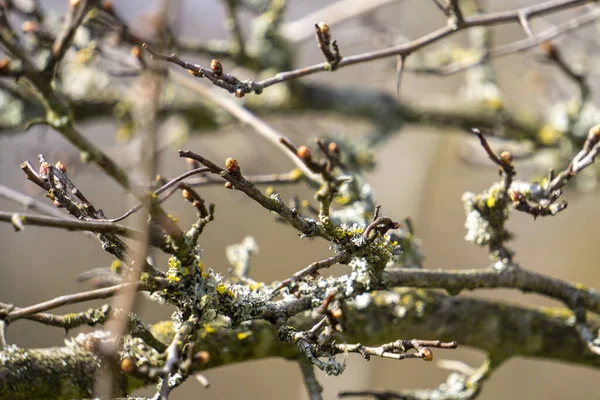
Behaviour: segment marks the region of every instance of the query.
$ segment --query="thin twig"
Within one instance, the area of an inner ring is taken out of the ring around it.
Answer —
[[[321,400],[323,388],[319,383],[315,375],[314,366],[304,358],[300,358],[298,361],[302,374],[305,388],[306,388],[310,400]]]
[[[466,18],[460,26],[446,26],[413,41],[385,49],[345,57],[337,64],[337,68],[342,68],[348,66],[398,55],[406,56],[415,51],[453,34],[458,31],[474,27],[519,22],[519,14],[526,13],[530,19],[561,10],[578,6],[588,3],[588,0],[552,0],[546,2],[511,11],[505,11],[474,16]],[[320,63],[315,65],[277,74],[276,76],[254,83],[255,87],[262,89],[289,80],[327,71],[328,63]]]
[[[289,278],[283,281],[278,285],[276,286],[271,295],[272,298],[277,292],[283,288],[288,286],[294,282],[299,280],[306,276],[316,274],[319,270],[327,268],[339,263],[343,263],[348,260],[348,256],[345,252],[341,252],[337,254],[326,259],[314,262],[305,268],[295,273]]]
[[[429,361],[433,360],[433,355],[429,347],[448,349],[454,349],[458,347],[458,342],[442,342],[438,340],[400,340],[377,347],[367,347],[360,344],[334,344],[333,347],[337,353],[344,353],[349,352],[358,353],[368,361],[371,356],[375,356],[399,360],[410,358],[420,358]],[[413,353],[407,353],[412,349],[417,351]]]
[[[72,2],[68,9],[66,17],[60,33],[58,34],[52,47],[51,53],[42,72],[47,76],[51,77],[54,75],[57,65],[65,55],[71,44],[75,36],[75,33],[90,9],[99,1],[97,0],[83,0],[76,2]]]
[[[132,283],[126,283],[105,288],[92,290],[79,293],[60,296],[54,299],[36,304],[32,306],[21,308],[8,312],[3,319],[10,322],[35,314],[56,308],[71,304],[100,299],[105,299],[119,294],[123,294],[125,290],[128,291],[147,291],[153,289],[149,284],[142,282],[136,282]]]
[[[276,130],[248,110],[244,108],[238,103],[220,94],[196,81],[188,79],[184,75],[171,73],[169,76],[172,81],[193,91],[221,107],[227,111],[242,123],[251,126],[258,134],[266,139],[277,147],[284,149],[281,139],[289,140],[287,137]],[[304,174],[309,181],[321,183],[320,177],[314,173],[297,157],[288,151],[283,151]]]
[[[126,226],[108,222],[99,222],[83,221],[28,214],[0,211],[0,221],[5,222],[14,223],[18,219],[19,224],[44,227],[60,228],[68,230],[76,230],[89,231],[99,233],[112,233],[140,240],[144,237],[143,232],[137,230]]]
[[[591,11],[557,26],[538,33],[535,38],[528,37],[525,39],[502,45],[492,49],[488,53],[468,62],[461,62],[442,67],[428,67],[406,68],[408,71],[416,73],[427,73],[442,76],[448,76],[465,71],[490,59],[501,58],[519,52],[525,51],[537,47],[540,42],[544,41],[548,41],[562,35],[581,28],[595,22],[600,16],[600,8],[596,8]]]

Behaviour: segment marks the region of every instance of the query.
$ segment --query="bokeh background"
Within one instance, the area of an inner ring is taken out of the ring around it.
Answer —
[[[378,166],[367,177],[385,214],[400,220],[412,217],[426,257],[425,267],[451,269],[482,267],[488,264],[487,251],[464,241],[464,212],[460,197],[466,191],[480,191],[490,186],[498,176],[469,136],[454,130],[406,126],[380,148],[373,148]],[[8,223],[0,226],[0,301],[23,306],[88,288],[75,282],[74,276],[88,269],[110,264],[112,258],[93,241],[77,233],[30,227],[17,234]],[[294,231],[275,221],[273,217],[243,195],[218,186],[201,190],[202,197],[217,204],[215,221],[208,226],[201,238],[206,264],[226,274],[228,267],[224,248],[252,234],[261,250],[252,260],[251,276],[257,280],[283,279],[304,266],[329,254],[324,240],[300,240]],[[517,235],[512,245],[518,262],[526,268],[594,287],[600,286],[597,243],[600,233],[599,195],[592,185],[585,190],[567,189],[568,209],[557,217],[533,220],[527,215],[513,214],[508,226]],[[120,215],[132,206],[132,200],[94,166],[79,163],[79,153],[56,132],[36,126],[28,131],[0,135],[0,183],[41,198],[41,192],[24,179],[18,165],[25,160],[35,161],[40,152],[53,161],[60,159],[68,165],[73,179],[86,196],[110,216]],[[592,369],[547,361],[516,358],[504,364],[485,385],[480,399],[599,399],[597,384],[600,374]],[[297,364],[285,360],[272,359],[209,370],[205,373],[212,385],[208,390],[191,380],[172,393],[172,398],[255,399],[307,398]],[[542,114],[555,102],[567,100],[574,89],[551,68],[538,62],[534,52],[506,57],[493,63],[509,109]],[[324,397],[331,400],[339,390],[377,388],[390,390],[413,387],[434,387],[446,380],[447,372],[428,362],[373,359],[369,362],[350,356],[346,372],[340,377],[318,376],[325,389]],[[236,156],[246,173],[286,172],[291,166],[288,159],[248,128],[231,123],[220,129],[193,132],[184,146],[217,161]],[[414,39],[443,25],[445,21],[433,2],[401,0],[377,10],[372,17],[397,40]],[[314,137],[333,134],[362,135],[372,128],[361,121],[314,113],[263,118],[297,143],[310,143]],[[223,8],[218,0],[180,1],[181,12],[173,16],[181,37],[205,38],[226,37]],[[303,79],[335,85],[355,85],[395,92],[395,60],[384,60]],[[464,75],[443,78],[405,74],[402,84],[402,100],[431,104],[461,96]],[[115,142],[115,124],[109,119],[80,125],[85,134],[123,165],[134,168],[136,154],[132,146]],[[65,332],[20,320],[8,329],[8,341],[24,347],[61,346]],[[348,21],[332,28],[345,56],[365,51],[379,45],[359,21]],[[133,0],[114,3],[117,9],[142,34],[158,2]],[[593,56],[595,27],[559,40],[576,62]],[[521,304],[560,305],[547,299],[504,289],[467,294]],[[175,153],[180,144],[165,148],[160,155],[160,172],[169,177],[184,171],[186,167]],[[542,176],[553,157],[549,152],[543,159],[531,158],[517,163],[520,177]],[[291,21],[333,1],[315,0],[290,0],[286,19]],[[485,357],[476,350],[463,347],[455,351],[436,351],[436,357],[458,359],[476,367]],[[298,47],[298,66],[319,62],[322,57],[311,39]],[[185,226],[193,222],[194,212],[178,197],[165,205]],[[150,324],[169,317],[173,309],[144,302],[140,312]],[[516,24],[496,28],[498,44],[525,37]],[[517,8],[535,1],[487,1],[488,11]],[[566,19],[570,11],[532,22],[534,30]],[[295,193],[307,199],[312,195],[302,187],[277,188],[284,198]],[[67,1],[43,1],[43,5],[62,13]],[[437,47],[465,42],[465,35],[456,35]],[[0,198],[0,209],[19,211],[19,207]],[[61,311],[78,311],[102,302],[65,307]],[[164,261],[163,255],[155,254],[157,261]]]

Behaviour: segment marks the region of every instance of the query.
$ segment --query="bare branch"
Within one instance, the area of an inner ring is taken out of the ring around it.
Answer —
[[[105,299],[120,294],[124,293],[124,291],[148,291],[159,287],[141,282],[127,283],[110,287],[83,292],[74,294],[64,295],[51,300],[27,307],[16,309],[12,311],[3,310],[6,314],[0,318],[10,322],[20,319],[25,318],[33,314],[39,313],[66,305],[79,303],[92,300]],[[165,287],[163,282],[163,287]]]
[[[19,223],[23,225],[28,225],[44,227],[62,228],[68,230],[78,230],[89,231],[99,233],[112,233],[140,240],[144,237],[142,232],[126,226],[113,223],[100,221],[96,222],[83,221],[28,214],[16,213],[0,211],[0,221],[5,222],[13,223],[13,219],[18,219]]]

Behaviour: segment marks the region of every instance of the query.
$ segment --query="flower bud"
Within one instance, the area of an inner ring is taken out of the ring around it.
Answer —
[[[235,96],[238,98],[243,98],[245,95],[245,91],[243,89],[239,88],[235,91]]]
[[[330,142],[328,146],[328,149],[331,154],[338,154],[339,152],[339,146],[334,142]]]
[[[225,164],[227,171],[230,173],[238,172],[239,170],[239,165],[238,161],[234,158],[227,158]]]
[[[34,33],[38,32],[39,28],[38,24],[32,21],[24,21],[21,26],[21,30],[26,33]]]
[[[141,56],[141,50],[139,46],[133,46],[131,50],[131,55],[136,58],[140,58]]]
[[[518,203],[525,199],[524,198],[524,197],[520,192],[516,191],[512,191],[511,193],[510,191],[510,196],[511,200],[515,203]]]
[[[599,137],[600,139],[600,125],[597,125],[591,128],[590,129],[588,133],[588,139],[593,138],[595,138],[597,141]]]
[[[39,169],[39,174],[42,176],[46,176],[48,173],[49,167],[49,163],[45,162],[42,162]]]
[[[298,148],[296,153],[298,157],[304,161],[309,161],[312,157],[312,152],[310,148],[306,146],[303,145]]]
[[[136,370],[136,366],[135,362],[132,358],[128,357],[125,357],[121,362],[120,366],[122,371],[126,374],[131,374]]]
[[[200,351],[196,353],[193,356],[194,361],[196,361],[201,364],[204,364],[210,361],[210,353],[206,351]]]
[[[68,173],[67,172],[66,164],[65,166],[61,161],[57,161],[55,165],[55,168],[64,173]]]
[[[325,22],[322,21],[317,24],[317,27],[322,34],[327,36],[330,32],[330,28],[329,27]]]
[[[213,72],[218,76],[219,76],[223,73],[223,69],[222,65],[218,60],[214,59],[212,59],[210,63],[210,67]]]
[[[556,58],[558,55],[558,51],[556,47],[550,42],[548,41],[544,41],[540,46],[540,47],[542,51],[547,57],[552,58]]]
[[[513,160],[513,157],[511,153],[507,151],[505,151],[500,154],[500,158],[503,163],[508,165],[512,164]]]
[[[432,351],[428,348],[423,348],[421,351],[422,356],[423,354],[423,360],[426,361],[432,361],[433,359],[433,355]]]

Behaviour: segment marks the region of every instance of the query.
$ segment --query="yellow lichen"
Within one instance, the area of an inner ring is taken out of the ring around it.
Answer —
[[[241,332],[237,333],[237,339],[240,340],[244,340],[253,334],[252,333],[251,331],[250,331],[246,331],[248,332]]]
[[[349,204],[352,200],[349,196],[336,196],[335,198],[335,202],[341,205],[345,205]]]
[[[215,328],[214,328],[208,324],[204,324],[203,328],[204,328],[200,335],[201,339],[205,339],[208,335],[215,332]]]
[[[302,178],[303,177],[303,173],[302,170],[298,169],[295,169],[291,171],[290,176],[293,181],[296,181]]]
[[[219,284],[216,288],[217,292],[222,295],[226,292],[227,289],[225,285],[223,284]]]
[[[111,271],[116,272],[120,272],[122,265],[120,260],[113,260],[110,266]]]
[[[174,333],[173,324],[173,322],[169,320],[166,320],[153,325],[151,329],[153,334],[156,336],[165,338],[168,337]]]

